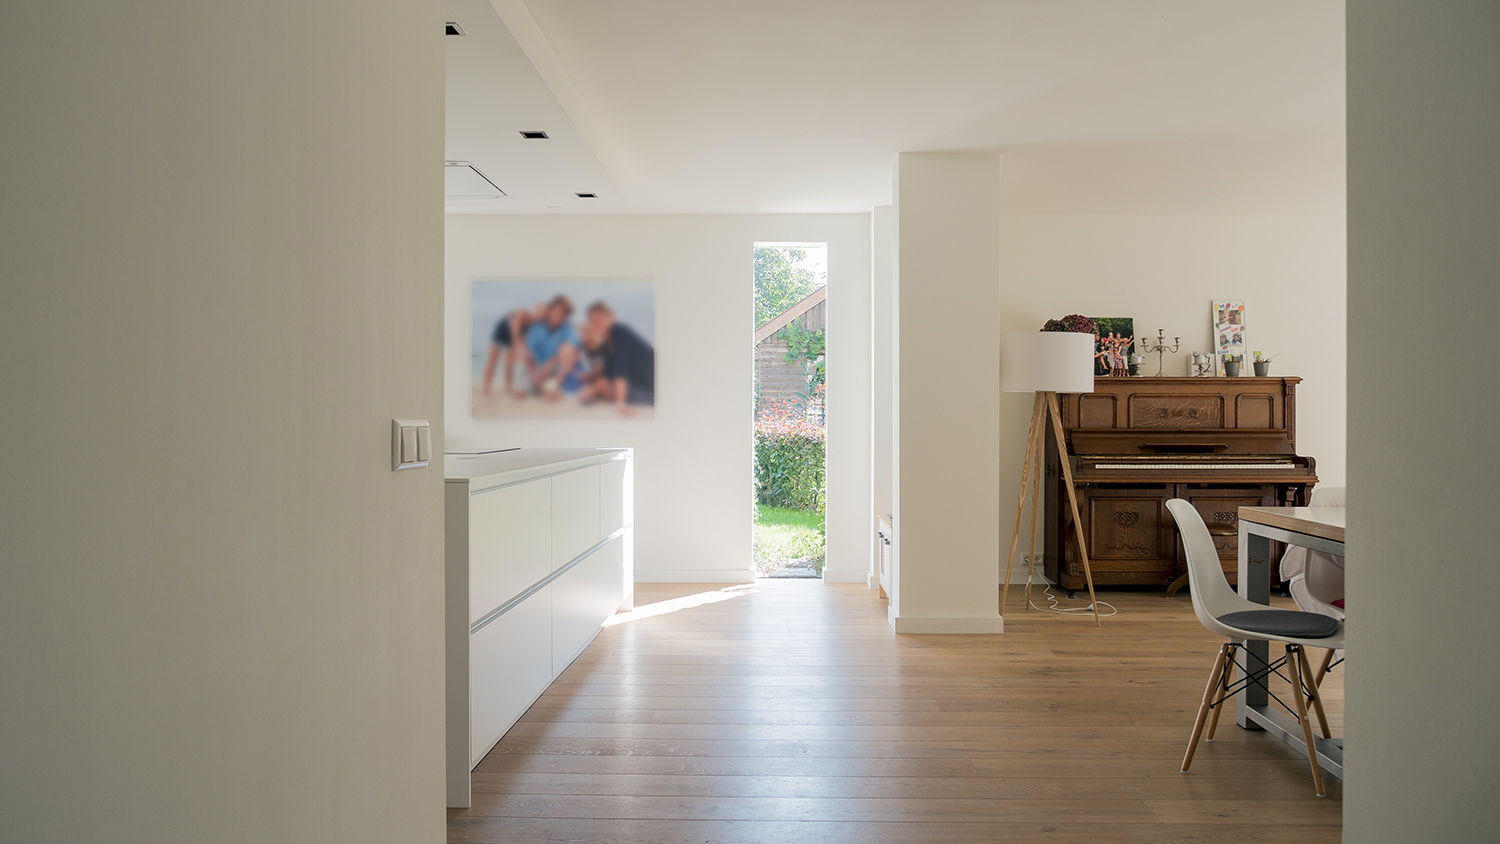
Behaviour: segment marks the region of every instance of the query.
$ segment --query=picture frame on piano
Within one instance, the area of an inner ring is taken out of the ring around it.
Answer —
[[[1127,373],[1129,359],[1137,350],[1134,334],[1133,317],[1092,317],[1098,327],[1095,337],[1095,376],[1122,375]]]
[[[1234,355],[1243,361],[1248,347],[1246,336],[1245,313],[1245,302],[1241,300],[1213,300],[1211,304],[1211,334],[1215,349],[1214,362],[1214,375],[1219,376],[1226,376],[1224,363],[1226,355]]]

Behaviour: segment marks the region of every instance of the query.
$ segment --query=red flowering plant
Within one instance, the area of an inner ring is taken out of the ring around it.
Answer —
[[[823,425],[808,417],[807,411],[796,403],[778,400],[763,406],[755,424],[755,473],[757,500],[762,504],[812,511],[821,510],[824,496],[826,431]]]

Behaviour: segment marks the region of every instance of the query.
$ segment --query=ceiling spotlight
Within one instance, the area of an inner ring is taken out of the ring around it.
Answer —
[[[533,140],[544,140],[549,138],[548,134],[544,131],[538,130],[523,130],[519,132],[524,139]]]
[[[598,194],[591,192],[579,192],[574,194],[576,197],[582,199],[596,199]]]

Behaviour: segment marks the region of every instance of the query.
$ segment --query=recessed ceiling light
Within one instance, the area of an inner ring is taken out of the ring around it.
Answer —
[[[597,199],[597,194],[592,192],[579,192],[574,194],[575,196],[582,199]]]
[[[445,35],[448,36],[464,36],[466,34],[462,28],[458,23],[451,21],[446,22]]]
[[[540,139],[544,140],[549,138],[548,134],[544,131],[538,130],[523,130],[519,132],[524,139],[532,140],[536,140]]]

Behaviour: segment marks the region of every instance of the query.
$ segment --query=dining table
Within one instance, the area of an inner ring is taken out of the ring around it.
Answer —
[[[1238,510],[1238,589],[1241,596],[1256,603],[1269,606],[1277,561],[1273,556],[1279,545],[1296,546],[1343,556],[1345,552],[1345,507],[1242,506]],[[1239,698],[1236,723],[1247,730],[1262,730],[1306,752],[1302,729],[1273,699],[1265,683],[1250,683]],[[1343,778],[1343,739],[1314,736],[1320,767],[1337,777]],[[1237,658],[1242,676],[1251,677],[1268,665],[1269,649],[1266,640],[1249,640]]]

